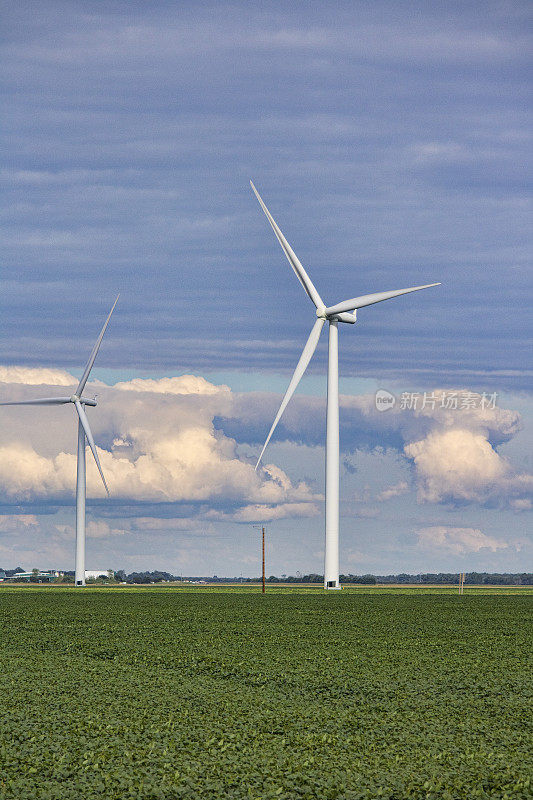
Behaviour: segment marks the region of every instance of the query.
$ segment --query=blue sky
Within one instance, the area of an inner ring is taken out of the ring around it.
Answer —
[[[109,385],[140,378],[193,374],[232,388],[233,406],[202,409],[200,428],[236,440],[235,463],[256,453],[280,397],[263,398],[283,391],[313,321],[313,309],[291,272],[248,185],[251,177],[327,303],[378,290],[442,281],[441,287],[360,311],[358,324],[340,331],[341,392],[355,399],[385,387],[394,392],[450,389],[496,392],[509,414],[521,413],[511,432],[501,414],[482,434],[513,472],[512,486],[486,451],[489,487],[476,487],[469,500],[438,484],[406,450],[432,431],[421,425],[392,432],[375,417],[372,437],[364,431],[367,420],[344,413],[344,457],[356,470],[343,476],[345,571],[451,568],[460,554],[463,566],[520,568],[526,545],[489,545],[463,531],[479,531],[494,542],[522,542],[528,522],[519,476],[531,470],[530,256],[528,41],[528,3],[265,3],[259,8],[247,3],[50,2],[12,4],[5,9],[2,60],[4,107],[2,334],[0,358],[5,367],[58,368],[78,376],[100,325],[118,290],[122,294],[93,375]],[[198,510],[195,492],[156,508],[151,500],[131,496],[138,517],[131,516],[126,490],[108,507],[95,500],[93,520],[130,518],[191,520],[190,529],[144,523],[121,534],[94,533],[92,558],[128,568],[136,563],[192,571],[245,573],[256,568],[253,540],[234,515],[252,502],[245,491],[237,498],[233,479]],[[294,486],[273,504],[315,504],[318,511],[279,517],[271,523],[274,571],[320,570],[322,465],[320,413],[313,431],[305,423],[324,390],[325,335],[293,407],[290,426],[281,427],[269,456]],[[51,484],[38,490],[31,481],[5,489],[1,561],[70,559],[69,531],[52,547],[59,526],[71,524],[68,490]],[[407,483],[408,489],[385,501],[362,503],[354,496],[378,497],[388,474],[390,486]],[[39,519],[19,524],[18,551],[10,534],[15,516]],[[112,447],[116,424],[106,417],[103,446]],[[36,453],[56,458],[48,442],[28,442]],[[6,375],[4,396],[20,387],[11,373]],[[18,410],[11,425],[29,426],[28,413]],[[296,490],[302,480],[318,500]],[[478,436],[481,422],[469,420],[471,434]],[[209,535],[211,559],[201,539]],[[73,438],[61,452],[73,452]]]

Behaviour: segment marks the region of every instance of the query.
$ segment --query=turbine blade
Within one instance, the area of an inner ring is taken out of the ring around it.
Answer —
[[[111,316],[120,296],[118,295],[105,322],[98,338],[94,346],[76,391],[76,396],[81,396],[86,384],[104,335]]]
[[[4,401],[0,402],[0,405],[56,405],[65,404],[71,402],[71,397],[56,397],[54,398],[48,398],[32,399],[16,401]]]
[[[82,405],[77,399],[75,403],[76,408],[81,424],[83,428],[100,474],[108,496],[109,496],[109,490],[102,470],[94,441],[90,427],[89,422]]]
[[[434,283],[432,284],[424,285],[403,289],[370,294],[347,300],[325,309],[326,315],[332,315],[361,308],[367,306],[405,294],[440,285],[440,283]]]
[[[299,383],[316,349],[325,319],[319,318],[315,322],[304,348],[274,421],[256,464],[255,469],[256,471],[272,435],[284,411]]]
[[[287,241],[271,215],[255,187],[252,181],[250,181],[251,186],[285,254],[294,271],[307,294],[317,308],[322,308],[324,304],[319,294],[298,258]]]

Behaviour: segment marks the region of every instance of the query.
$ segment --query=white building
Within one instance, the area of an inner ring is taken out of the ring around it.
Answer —
[[[28,581],[35,580],[39,582],[48,581],[52,581],[57,578],[62,577],[64,573],[56,570],[39,570],[35,569],[30,572],[19,572],[15,573],[8,579],[4,572],[4,579],[12,580],[16,579],[18,580],[22,579]]]
[[[100,570],[85,570],[85,578],[86,580],[90,578],[95,579],[103,576],[107,579],[109,570],[105,569]],[[114,577],[114,571],[113,574]]]

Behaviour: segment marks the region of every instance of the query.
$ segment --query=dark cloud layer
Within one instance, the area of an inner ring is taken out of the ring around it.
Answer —
[[[342,374],[436,377],[443,386],[462,374],[470,385],[526,386],[529,348],[526,261],[528,252],[526,31],[528,7],[526,3],[335,3],[214,4],[50,2],[15,4],[5,10],[3,58],[6,165],[1,176],[5,199],[2,361],[80,367],[102,315],[119,289],[123,292],[100,365],[136,370],[232,368],[271,371],[291,368],[312,322],[312,313],[247,185],[252,176],[277,220],[328,302],[370,291],[442,280],[443,287],[361,312],[357,328],[342,333]],[[324,369],[323,346],[311,368]]]

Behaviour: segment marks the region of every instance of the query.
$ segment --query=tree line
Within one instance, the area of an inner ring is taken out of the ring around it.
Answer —
[[[404,573],[384,575],[364,574],[365,575],[340,574],[340,582],[344,584],[364,584],[368,585],[383,584],[453,584],[459,582],[459,573],[430,573],[410,574]],[[533,585],[533,573],[500,573],[470,572],[465,574],[465,584],[476,585]],[[306,574],[294,576],[271,576],[265,580],[270,583],[323,583],[324,577],[320,574]],[[261,578],[246,578],[245,582],[258,582]]]
[[[215,583],[256,583],[261,581],[261,577],[249,577],[245,578],[209,576],[177,576],[169,572],[157,570],[127,573],[122,569],[115,572],[109,570],[107,575],[97,579],[87,579],[88,583],[106,582],[140,584],[181,581]],[[366,574],[362,575],[346,574],[340,575],[340,583],[345,584],[361,584],[365,585],[386,584],[455,584],[459,582],[459,573],[440,572],[412,574],[404,573],[384,575]],[[470,572],[465,574],[464,585],[482,585],[527,586],[533,585],[533,573],[502,573]],[[265,581],[270,584],[283,583],[294,583],[323,584],[323,574],[313,573],[303,575],[298,573],[294,575],[269,576]],[[6,579],[17,580],[17,574],[25,572],[20,566],[14,569],[0,570],[0,574],[5,573]],[[74,571],[67,571],[56,581],[68,583],[74,581]]]

